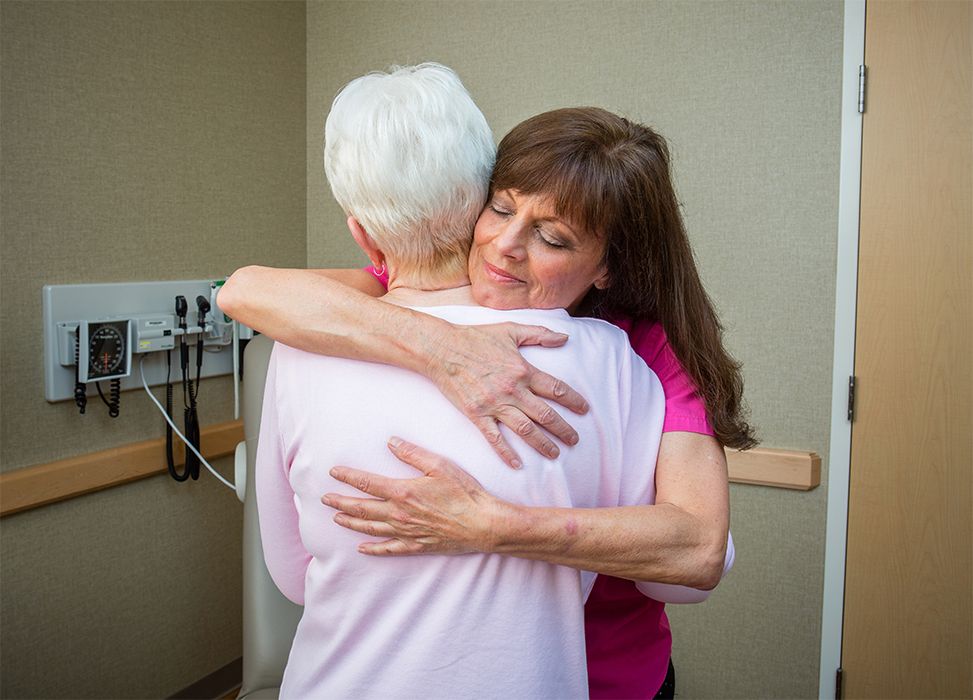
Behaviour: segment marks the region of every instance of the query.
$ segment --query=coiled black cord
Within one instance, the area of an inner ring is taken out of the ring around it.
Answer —
[[[109,415],[113,418],[117,418],[120,412],[120,397],[121,389],[120,385],[121,381],[121,377],[112,378],[110,385],[110,394]]]
[[[198,389],[194,389],[193,380],[184,375],[184,432],[186,437],[193,446],[200,450],[201,434],[197,411],[196,396]],[[186,470],[194,480],[198,479],[201,464],[198,457],[191,451],[186,451]]]
[[[203,358],[204,335],[206,324],[205,317],[210,309],[210,303],[203,297],[199,295],[196,299],[197,309],[197,322],[201,329],[196,343],[196,372],[195,383],[190,376],[188,365],[188,345],[184,336],[180,339],[185,349],[182,358],[182,362],[184,390],[184,421],[186,438],[198,451],[201,447],[201,432],[198,411],[197,399],[200,385],[201,369]],[[186,452],[186,468],[194,480],[198,480],[201,464],[200,460],[192,450]]]
[[[166,420],[166,450],[167,466],[169,474],[175,481],[180,482],[186,481],[190,475],[188,468],[181,473],[176,470],[173,447],[173,431],[171,425]],[[168,349],[167,354],[166,397],[166,414],[170,420],[172,419],[173,403],[173,387],[171,381],[171,359],[172,351]]]
[[[101,382],[96,382],[96,386],[98,393],[102,400],[108,408],[109,417],[116,418],[120,415],[120,378],[115,378],[110,380],[110,399],[106,398],[101,387]]]
[[[180,337],[181,349],[181,362],[184,408],[184,434],[189,441],[196,449],[200,449],[200,429],[196,406],[196,394],[190,374],[188,363],[188,345],[185,341],[185,337]],[[186,452],[185,462],[187,474],[194,480],[198,480],[201,463],[192,450]]]
[[[201,437],[200,426],[196,407],[192,406],[185,409],[184,421],[185,427],[185,434],[190,443],[198,450],[200,449]],[[186,452],[186,470],[191,476],[193,480],[198,480],[200,471],[201,462],[195,453],[190,450]]]

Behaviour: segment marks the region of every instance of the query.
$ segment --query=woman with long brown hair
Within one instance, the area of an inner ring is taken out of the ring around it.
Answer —
[[[724,446],[752,447],[753,433],[742,416],[742,383],[738,366],[723,348],[719,322],[699,279],[671,180],[669,154],[664,140],[651,129],[597,108],[550,111],[519,124],[501,141],[487,204],[476,226],[469,262],[475,300],[493,308],[542,308],[551,284],[572,284],[571,265],[603,264],[608,273],[589,288],[579,288],[574,313],[608,319],[627,330],[634,349],[660,377],[666,394],[666,420],[656,473],[656,504],[600,509],[527,508],[495,499],[458,466],[408,442],[390,448],[396,456],[420,470],[420,478],[395,482],[342,466],[332,474],[375,498],[323,496],[341,525],[384,540],[360,545],[359,550],[372,555],[495,552],[561,564],[600,573],[585,610],[591,697],[648,697],[667,692],[671,639],[662,604],[642,596],[632,581],[649,581],[708,590],[717,584],[724,569],[729,517],[728,492]],[[520,440],[548,455],[559,449],[539,425],[570,446],[578,437],[543,397],[582,413],[585,402],[566,385],[526,364],[515,350],[519,344],[558,344],[565,339],[542,329],[509,326],[462,328],[368,298],[385,290],[376,271],[342,271],[332,275],[366,292],[360,295],[322,273],[249,267],[235,273],[219,296],[220,307],[236,319],[289,345],[316,352],[394,364],[424,374],[473,421],[511,466],[519,464],[510,442]],[[572,231],[591,233],[604,240],[603,253],[594,261],[575,246]]]

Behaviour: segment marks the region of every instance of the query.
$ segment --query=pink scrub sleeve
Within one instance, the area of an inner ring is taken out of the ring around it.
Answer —
[[[666,398],[666,415],[663,432],[681,431],[698,433],[713,436],[714,432],[706,416],[705,405],[698,395],[693,381],[683,369],[670,346],[661,324],[649,322],[635,322],[623,320],[613,322],[628,334],[633,349],[657,375],[662,383]]]
[[[597,700],[612,698],[654,698],[665,678],[671,653],[671,633],[663,604],[641,594],[632,581],[599,575],[585,606],[585,628],[590,699]],[[706,417],[705,406],[697,394],[692,380],[685,372],[668,344],[664,331],[659,323],[623,320],[614,322],[628,334],[633,349],[659,377],[665,393],[666,411],[663,432],[682,431],[713,435],[713,431]]]

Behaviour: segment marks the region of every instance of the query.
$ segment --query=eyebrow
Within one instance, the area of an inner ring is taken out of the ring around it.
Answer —
[[[568,230],[574,237],[580,241],[582,238],[576,227],[565,218],[556,214],[555,216],[547,217],[540,217],[539,220],[544,221],[548,221],[554,223],[559,224]]]
[[[555,208],[555,212],[552,216],[538,217],[538,221],[555,223],[560,225],[567,229],[570,234],[580,242],[583,238],[579,228],[562,215],[557,213]],[[495,189],[492,194],[491,199],[501,194],[515,204],[518,197],[537,197],[538,193],[526,194],[519,190],[511,188],[505,188],[503,189]],[[551,196],[545,199],[552,200]],[[596,234],[595,238],[599,238]]]

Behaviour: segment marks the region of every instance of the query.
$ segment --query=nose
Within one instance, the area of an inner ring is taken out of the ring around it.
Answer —
[[[503,227],[494,240],[495,245],[499,253],[505,257],[516,260],[523,260],[525,256],[524,233],[524,228],[522,223],[515,219],[510,221]]]

